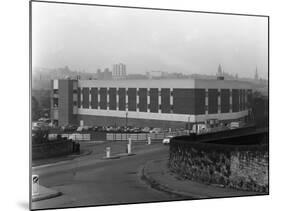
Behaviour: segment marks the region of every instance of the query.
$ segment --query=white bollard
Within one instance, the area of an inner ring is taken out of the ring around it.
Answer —
[[[151,137],[149,135],[148,139],[148,143],[146,144],[150,145],[151,143]]]
[[[127,144],[127,153],[130,154],[131,154],[131,144]]]
[[[39,195],[39,176],[37,175],[32,175],[32,196],[37,195]]]
[[[110,158],[110,151],[111,151],[110,147],[106,147],[106,158]]]
[[[131,154],[131,152],[132,140],[130,136],[128,139],[127,149],[127,153],[130,154]]]

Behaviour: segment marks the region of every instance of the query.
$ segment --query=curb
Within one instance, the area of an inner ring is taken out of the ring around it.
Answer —
[[[54,192],[56,193],[52,193],[47,195],[39,196],[41,195],[37,196],[32,196],[32,202],[33,202],[49,199],[54,198],[62,195],[62,193],[60,192]]]
[[[169,182],[164,182],[168,185],[164,185],[159,179],[157,182],[157,176],[155,179],[152,174],[158,171],[153,171],[152,164],[164,160],[154,160],[146,163],[145,164],[142,168],[140,174],[141,172],[141,179],[147,183],[150,187],[160,191],[162,191],[175,196],[183,197],[186,199],[199,199],[220,198],[231,197],[248,196],[252,196],[265,195],[263,194],[248,192],[243,192],[245,193],[240,192],[234,193],[236,192],[217,192],[220,194],[205,193],[197,192],[199,191],[194,192],[191,187],[191,190],[184,190],[180,191],[176,189],[176,186],[174,189],[169,186]],[[211,185],[211,188],[222,188],[216,185]],[[166,173],[161,171],[161,175]],[[200,190],[203,187],[199,187]]]
[[[70,156],[65,159],[65,160],[50,162],[45,162],[47,163],[32,166],[32,168],[39,168],[43,166],[50,165],[50,164],[53,165],[64,163],[68,163],[69,162],[78,160],[92,154],[94,152],[92,151],[85,151],[84,153],[80,154],[73,154],[67,156]],[[60,157],[56,158],[59,159],[59,158]]]
[[[132,156],[137,154],[133,153],[128,154],[124,153],[125,154],[121,153],[123,154],[118,154],[114,156],[108,157],[110,158],[104,157],[101,159],[103,160],[118,159],[123,157],[127,157]]]
[[[141,179],[150,186],[150,187],[159,191],[165,192],[172,195],[179,197],[183,197],[187,199],[192,199],[205,198],[207,197],[199,196],[191,196],[186,194],[186,193],[169,188],[169,187],[162,184],[156,181],[153,177],[149,176],[146,169],[149,164],[153,162],[154,161],[148,161],[141,170]]]

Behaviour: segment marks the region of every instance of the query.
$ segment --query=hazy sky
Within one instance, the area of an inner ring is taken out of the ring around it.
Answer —
[[[119,8],[76,5],[53,4],[33,2],[32,24],[33,30],[33,66],[54,68],[68,65],[71,69],[95,72],[99,68],[111,67],[115,63],[125,63],[127,67],[127,73],[144,73],[151,70],[159,70],[171,72],[210,74],[215,74],[221,62],[224,71],[233,74],[237,73],[241,77],[253,77],[257,66],[260,77],[267,78],[267,59],[268,43],[267,18],[261,17],[239,16],[182,12]]]

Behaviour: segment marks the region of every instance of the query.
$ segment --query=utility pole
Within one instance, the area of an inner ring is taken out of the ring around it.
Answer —
[[[188,116],[188,132],[190,135],[190,116]]]
[[[128,117],[128,111],[126,111],[126,119],[125,126],[127,130]]]

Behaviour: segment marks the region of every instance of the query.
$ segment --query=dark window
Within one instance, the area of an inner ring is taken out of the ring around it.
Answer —
[[[151,89],[150,90],[150,112],[158,113],[158,103],[159,105],[158,98],[159,100],[158,95],[158,90],[157,88],[153,88]]]
[[[170,113],[171,109],[170,100],[170,89],[161,89],[161,112],[164,113]]]
[[[209,89],[208,92],[208,113],[211,114],[218,113],[218,90],[216,89]]]
[[[81,88],[78,88],[78,92],[77,96],[78,106],[80,109],[81,105]]]
[[[147,112],[147,89],[145,88],[140,88],[138,92],[139,94],[139,102],[138,107],[140,112]]]
[[[228,89],[221,89],[221,113],[228,113],[230,109],[230,90]]]
[[[136,88],[128,88],[128,92],[127,90],[128,96],[128,110],[131,111],[136,111]]]
[[[125,88],[119,88],[118,90],[119,100],[118,104],[119,110],[124,111],[126,110],[126,106],[125,101],[126,101]]]
[[[109,91],[109,105],[108,105],[110,110],[116,110],[117,105],[116,101],[116,97],[117,91],[116,93],[116,88],[110,88]]]
[[[58,98],[53,98],[53,106],[54,108],[58,108],[59,102]]]
[[[195,93],[194,89],[174,89],[173,92],[173,113],[180,114],[195,114]]]
[[[98,101],[98,88],[91,88],[91,105],[92,109],[98,109],[99,102]]]
[[[89,108],[89,88],[83,88],[82,90],[83,100],[82,104],[83,108]]]
[[[205,89],[196,89],[194,90],[195,94],[195,114],[205,114]]]
[[[100,100],[99,105],[100,103],[100,109],[106,110],[107,108],[107,88],[100,88]]]
[[[233,89],[232,92],[232,111],[234,112],[238,112],[239,110],[239,90],[237,89]]]

